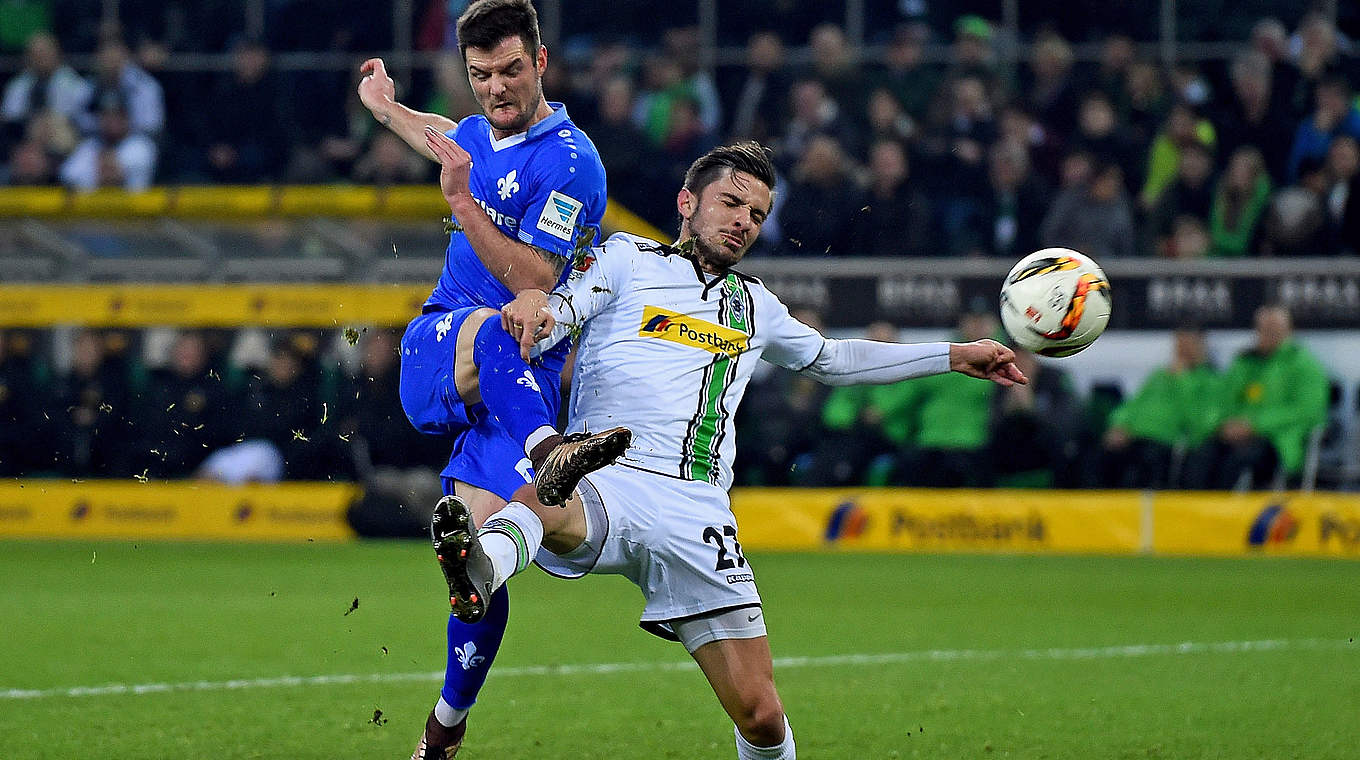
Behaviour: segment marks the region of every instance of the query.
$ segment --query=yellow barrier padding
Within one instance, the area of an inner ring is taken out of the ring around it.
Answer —
[[[1136,552],[1140,547],[1142,496],[1136,492],[1059,492],[1025,490],[795,489],[737,489],[731,495],[743,545],[751,548],[808,549],[829,545],[851,549],[936,551],[1074,552],[1107,553]]]
[[[0,327],[44,327],[56,325],[79,325],[95,327],[225,327],[258,326],[327,328],[355,325],[402,326],[418,313],[432,286],[354,285],[111,285],[107,286],[7,285],[0,289]]]
[[[1360,494],[1180,493],[1016,490],[808,489],[756,489],[734,489],[732,499],[742,545],[748,548],[804,550],[824,547],[867,550],[953,552],[1134,553],[1148,551],[1164,554],[1326,556],[1360,558]]]
[[[94,480],[79,482],[49,481],[7,481],[0,484],[0,537],[55,538],[198,539],[254,541],[347,540],[356,536],[346,521],[346,509],[362,492],[356,485],[325,483],[292,483],[235,487],[199,481],[153,482]]]

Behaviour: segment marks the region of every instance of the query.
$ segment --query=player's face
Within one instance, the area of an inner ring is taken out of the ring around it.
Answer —
[[[547,49],[541,46],[532,55],[518,36],[508,36],[491,49],[469,47],[465,50],[469,82],[491,125],[497,131],[511,134],[525,131],[543,99],[541,77],[547,62]]]
[[[755,242],[771,208],[772,196],[768,186],[753,176],[744,172],[728,170],[717,180],[711,183],[697,196],[682,188],[677,202],[683,219],[681,234],[694,240],[694,251],[701,265],[714,270],[736,265]]]

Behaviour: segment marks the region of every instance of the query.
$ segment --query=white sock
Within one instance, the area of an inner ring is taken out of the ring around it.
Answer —
[[[793,733],[788,722],[787,716],[784,717],[785,736],[782,742],[778,745],[770,747],[757,747],[745,739],[738,730],[734,729],[738,760],[795,760],[796,754]]]
[[[524,449],[526,456],[531,455],[534,448],[540,443],[550,437],[559,434],[557,430],[550,426],[545,425],[540,427],[531,433],[525,442]]]
[[[441,695],[434,708],[434,713],[436,718],[440,724],[447,728],[452,728],[465,719],[469,711],[466,709],[455,708],[445,701]]]
[[[484,551],[490,558],[493,566],[494,588],[498,588],[514,575],[525,569],[536,554],[543,538],[544,530],[542,522],[534,512],[522,503],[510,502],[499,511],[489,517],[478,532],[478,537]]]

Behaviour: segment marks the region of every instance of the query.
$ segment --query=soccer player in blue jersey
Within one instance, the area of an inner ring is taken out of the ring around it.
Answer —
[[[560,283],[573,252],[593,243],[606,203],[604,170],[592,142],[571,122],[563,105],[545,100],[541,83],[548,52],[540,43],[536,12],[529,0],[475,0],[457,21],[457,33],[471,85],[485,113],[456,122],[444,116],[416,111],[396,102],[395,86],[380,58],[362,63],[359,97],[375,118],[423,155],[441,164],[440,185],[456,222],[438,284],[402,338],[400,393],[404,410],[418,430],[453,438],[453,453],[442,475],[445,494],[456,494],[479,523],[495,512],[494,524],[482,524],[482,543],[502,541],[526,564],[542,539],[542,522],[527,507],[507,503],[517,488],[533,481],[544,504],[564,502],[581,475],[613,460],[628,446],[628,432],[622,428],[564,439],[553,427],[560,402],[560,375],[567,348],[546,353],[529,366],[521,359],[519,345],[502,327],[498,310],[524,288],[550,290]],[[463,741],[467,716],[499,646],[509,610],[504,588],[487,601],[449,584],[454,613],[448,623],[448,664],[445,683],[413,759],[451,758]]]

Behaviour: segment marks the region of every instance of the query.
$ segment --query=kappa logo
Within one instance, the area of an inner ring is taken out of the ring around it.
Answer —
[[[569,196],[553,190],[544,206],[537,224],[539,229],[565,241],[571,241],[578,216],[583,207],[583,203]]]
[[[461,647],[455,647],[455,653],[463,670],[470,670],[481,665],[486,659],[482,656],[476,654],[477,648],[474,642],[468,641]]]
[[[516,383],[531,389],[536,392],[541,393],[540,387],[530,370],[525,370],[522,376],[516,378]]]
[[[503,201],[509,199],[511,195],[520,189],[520,184],[516,181],[517,171],[512,168],[506,176],[497,180],[497,186],[499,198]]]
[[[656,338],[707,351],[711,353],[735,356],[749,350],[749,337],[746,333],[688,315],[672,313],[655,306],[645,306],[638,336],[648,338]]]
[[[449,312],[436,324],[436,336],[437,342],[441,342],[446,336],[451,329],[453,318],[453,313]]]

